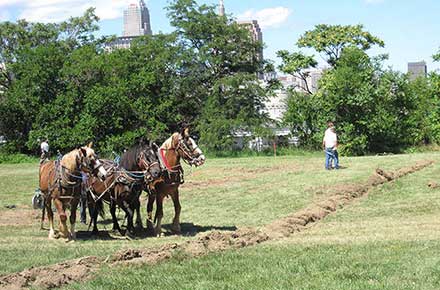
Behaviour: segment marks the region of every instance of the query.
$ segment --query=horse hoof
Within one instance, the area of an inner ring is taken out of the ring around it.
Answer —
[[[175,234],[180,235],[181,233],[181,229],[180,225],[174,226],[174,225],[171,227],[171,231]]]
[[[66,239],[68,239],[70,237],[69,233],[60,233],[59,236],[59,238]]]
[[[147,219],[146,221],[147,227],[147,229],[154,229],[154,223],[150,220]]]
[[[126,237],[131,240],[131,239],[135,239],[135,234],[127,230],[125,234]]]
[[[142,222],[138,223],[135,224],[135,229],[139,230],[143,230],[144,229],[143,226]]]
[[[59,238],[59,236],[53,233],[50,233],[48,237],[50,240],[55,240]]]

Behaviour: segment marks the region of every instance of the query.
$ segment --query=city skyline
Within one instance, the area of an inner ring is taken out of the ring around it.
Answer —
[[[436,11],[440,11],[440,2],[432,0],[410,1],[380,0],[341,0],[337,3],[321,0],[314,1],[310,3],[300,0],[253,1],[245,0],[239,2],[228,0],[224,0],[225,10],[226,15],[231,15],[240,21],[246,21],[257,20],[262,30],[266,46],[264,50],[264,56],[279,63],[276,57],[276,51],[286,49],[290,51],[297,49],[295,44],[299,36],[319,23],[334,24],[363,24],[366,30],[379,37],[385,41],[385,48],[374,48],[369,51],[370,56],[385,53],[389,54],[390,58],[385,65],[391,65],[395,69],[405,73],[409,62],[426,61],[429,71],[440,68],[440,63],[434,63],[431,56],[439,50],[440,40],[437,35],[440,30],[440,23],[437,19]],[[10,20],[15,21],[21,18],[25,18],[30,21],[55,22],[66,19],[70,16],[78,16],[90,6],[96,7],[96,13],[101,18],[100,25],[101,29],[98,34],[123,36],[123,11],[132,3],[139,1],[121,0],[106,1],[102,0],[87,1],[83,0],[74,0],[77,8],[72,9],[71,1],[61,0],[41,0],[37,1],[13,0],[0,0],[0,21]],[[153,33],[173,31],[166,16],[166,1],[152,1],[145,1],[150,13]],[[200,4],[216,5],[219,9],[219,0],[196,1]],[[321,60],[318,54],[304,49],[305,53],[314,53],[317,60]]]

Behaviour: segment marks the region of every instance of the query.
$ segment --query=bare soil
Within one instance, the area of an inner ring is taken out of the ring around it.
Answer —
[[[274,240],[285,237],[305,229],[312,224],[324,218],[329,214],[345,206],[355,199],[367,194],[370,189],[422,169],[432,164],[434,161],[423,161],[409,167],[405,167],[393,172],[387,172],[378,168],[365,183],[357,185],[337,186],[331,189],[332,193],[328,198],[284,218],[273,222],[261,228],[240,228],[234,231],[220,231],[216,230],[205,233],[199,234],[197,239],[180,243],[173,243],[150,249],[129,249],[117,252],[105,260],[97,257],[86,257],[79,259],[67,261],[49,266],[33,268],[0,277],[0,288],[7,289],[24,289],[32,287],[49,289],[93,278],[93,274],[104,264],[115,265],[140,264],[155,264],[168,259],[176,255],[180,255],[187,258],[195,257],[214,252],[241,248],[262,243],[269,240]]]
[[[5,209],[0,212],[0,226],[13,226],[34,225],[36,220],[39,220],[41,217],[41,211],[36,211],[31,209],[19,208],[13,208],[11,209]]]

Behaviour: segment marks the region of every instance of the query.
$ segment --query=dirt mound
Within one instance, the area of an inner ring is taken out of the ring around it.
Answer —
[[[365,195],[368,191],[374,187],[391,181],[422,169],[432,164],[434,161],[422,161],[412,166],[402,168],[394,172],[387,172],[379,168],[369,178],[364,184],[356,185],[350,185],[346,187],[337,187],[335,189],[340,191],[334,193],[327,199],[282,219],[276,221],[264,227],[263,230],[271,239],[275,239],[288,236],[295,232],[302,231],[310,224],[322,219],[332,212],[333,212],[347,204],[354,199]]]
[[[164,260],[168,259],[177,254],[186,257],[194,257],[204,255],[212,252],[216,252],[231,249],[236,249],[258,244],[268,240],[269,238],[266,234],[258,230],[250,228],[244,228],[231,232],[213,231],[202,235],[195,240],[188,241],[180,244],[170,244],[157,248],[147,250],[131,249],[118,252],[111,259],[112,263],[119,264],[154,264]]]
[[[75,281],[81,281],[87,279],[94,270],[98,269],[102,262],[102,260],[96,257],[91,256],[65,262],[45,267],[31,268],[21,272],[3,276],[0,280],[0,287],[3,289],[20,289],[34,287],[48,289],[58,287],[69,284]]]
[[[186,258],[199,256],[214,252],[241,248],[258,244],[270,240],[281,238],[306,229],[309,225],[322,219],[339,208],[344,206],[356,198],[364,195],[372,188],[422,169],[432,164],[432,161],[423,161],[413,166],[402,168],[394,172],[387,172],[378,168],[373,175],[363,184],[358,185],[338,186],[331,189],[333,193],[329,198],[259,229],[251,228],[243,228],[226,232],[217,230],[199,235],[197,239],[184,242],[170,244],[150,249],[129,249],[118,252],[104,261],[96,257],[87,257],[44,267],[33,268],[20,272],[0,277],[0,289],[20,289],[33,287],[49,289],[62,286],[74,282],[88,280],[102,264],[155,264],[175,256],[180,255]]]
[[[433,189],[439,188],[440,186],[439,184],[433,181],[431,181],[428,183],[428,187],[429,187]]]

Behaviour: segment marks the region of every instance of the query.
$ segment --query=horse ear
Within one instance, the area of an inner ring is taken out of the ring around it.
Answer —
[[[190,137],[189,130],[190,130],[189,127],[185,127],[183,128],[182,129],[180,134],[183,135],[181,136],[185,138]]]
[[[81,147],[80,150],[80,152],[84,157],[87,156],[87,149],[83,147]]]
[[[159,146],[154,142],[152,142],[150,146],[154,151],[157,151],[159,148]]]
[[[178,136],[184,136],[179,133],[174,133],[172,136],[172,145],[174,148],[177,147],[177,146],[179,142],[179,138],[181,138]]]
[[[90,142],[87,146],[88,148],[92,148],[93,142]]]

